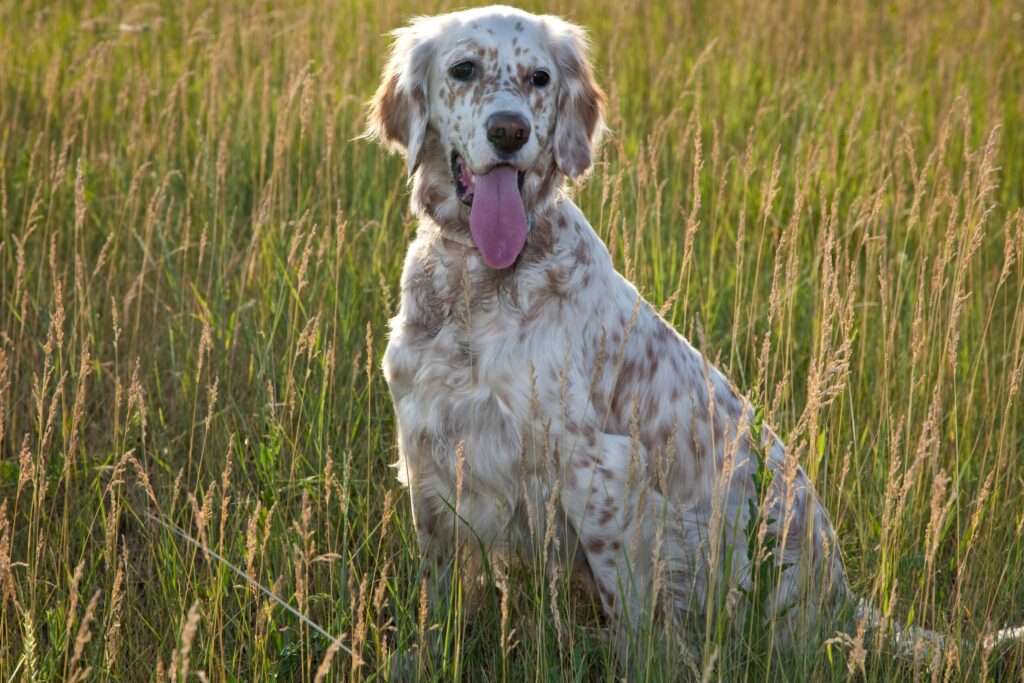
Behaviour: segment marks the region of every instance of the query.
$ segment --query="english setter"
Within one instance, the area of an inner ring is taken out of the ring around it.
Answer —
[[[398,418],[398,479],[409,488],[418,543],[424,557],[443,564],[467,548],[502,555],[533,551],[553,533],[566,561],[589,580],[611,622],[629,628],[650,608],[672,616],[703,613],[712,590],[735,596],[752,585],[748,522],[761,519],[757,532],[777,571],[766,606],[785,642],[832,613],[849,594],[834,529],[811,483],[771,429],[757,425],[751,405],[717,368],[666,322],[615,269],[603,243],[564,189],[565,181],[587,173],[603,128],[604,94],[593,78],[584,31],[556,17],[495,6],[418,19],[395,31],[393,50],[369,109],[369,135],[404,153],[412,186],[412,207],[420,222],[403,264],[400,311],[393,317],[383,367]]]

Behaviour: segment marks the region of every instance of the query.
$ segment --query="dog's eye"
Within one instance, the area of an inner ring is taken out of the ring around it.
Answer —
[[[531,83],[537,87],[545,87],[550,81],[550,76],[548,72],[544,70],[536,70],[531,77]]]
[[[474,63],[470,61],[464,61],[456,64],[449,68],[448,72],[451,77],[459,81],[468,81],[472,79],[476,71],[476,67]]]

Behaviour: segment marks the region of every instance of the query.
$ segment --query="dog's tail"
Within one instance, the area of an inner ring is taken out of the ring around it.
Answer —
[[[922,658],[930,662],[943,655],[953,648],[962,645],[974,645],[972,642],[955,639],[946,634],[916,626],[905,626],[886,618],[881,610],[862,598],[858,603],[855,615],[858,624],[863,624],[865,630],[886,633],[885,642],[893,647],[896,655],[903,658],[918,660]],[[1017,644],[1024,644],[1024,626],[1003,628],[983,636],[980,641],[981,648],[986,652]]]

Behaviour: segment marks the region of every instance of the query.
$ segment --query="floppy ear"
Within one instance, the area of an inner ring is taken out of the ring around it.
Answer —
[[[391,34],[396,38],[380,84],[375,94],[368,104],[366,138],[378,140],[390,148],[400,151],[406,156],[408,174],[412,175],[419,165],[429,117],[428,96],[428,81],[434,50],[434,33],[427,30],[430,22],[426,19],[416,19],[410,26],[396,30]]]
[[[557,166],[567,176],[575,178],[586,172],[591,166],[593,155],[605,128],[603,118],[605,95],[594,79],[592,68],[589,62],[589,44],[585,32],[579,27],[559,20],[553,30],[554,52],[562,77],[558,96],[554,140],[554,155]]]

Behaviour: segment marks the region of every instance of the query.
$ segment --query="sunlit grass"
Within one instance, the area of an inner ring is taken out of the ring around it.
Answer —
[[[459,599],[426,611],[408,503],[387,466],[395,457],[393,412],[379,367],[405,246],[413,230],[401,161],[356,138],[388,42],[383,34],[413,14],[455,7],[451,3],[286,2],[0,3],[0,678],[17,680],[196,678],[235,680],[380,679],[396,651],[412,653],[412,670],[426,680],[505,680],[844,679],[862,663],[838,645],[772,660],[725,633],[714,634],[693,671],[675,669],[673,638],[654,623],[635,636],[628,664],[617,664],[598,607],[563,580],[556,588],[535,565],[490,578],[481,612],[464,614]],[[1012,2],[591,2],[525,3],[591,27],[599,79],[609,92],[611,134],[577,201],[608,244],[620,270],[760,406],[809,471],[837,527],[852,584],[892,616],[967,639],[942,675],[965,681],[1020,678],[1023,650],[989,656],[969,641],[994,626],[1024,622],[1024,406],[1020,394],[1024,357],[1024,9]],[[208,555],[151,520],[154,515],[175,523],[338,638],[337,647]],[[931,678],[927,667],[869,655],[865,679]]]

